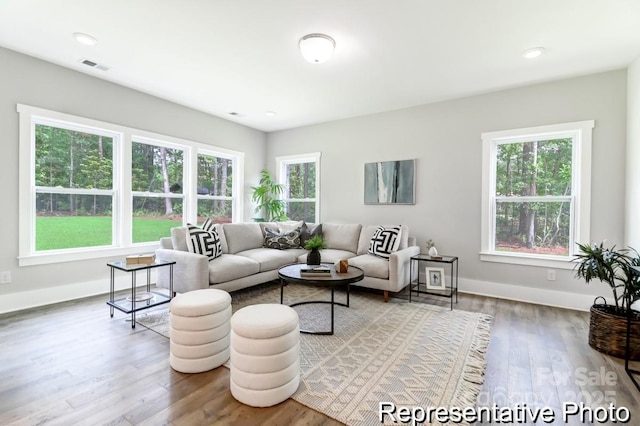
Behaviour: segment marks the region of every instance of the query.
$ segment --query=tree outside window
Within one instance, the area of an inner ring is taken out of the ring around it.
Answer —
[[[565,267],[577,248],[575,242],[589,239],[591,145],[592,121],[579,122],[487,133],[483,133],[483,190],[481,259],[543,266],[542,263],[531,262],[526,259],[561,261],[564,266],[543,264],[547,266]]]
[[[206,218],[210,218],[215,223],[228,223],[232,221],[233,215],[233,163],[232,159],[222,157],[218,155],[210,155],[200,153],[198,156],[197,204],[198,223],[203,223]]]
[[[308,154],[281,157],[276,158],[279,174],[278,180],[285,186],[285,192],[283,197],[286,207],[286,214],[289,219],[298,221],[302,220],[309,223],[319,223],[319,165],[320,153]]]
[[[572,138],[502,143],[497,145],[496,164],[495,212],[495,249],[499,251],[560,255],[565,256],[569,255],[571,219]]]
[[[35,130],[35,251],[43,251],[85,247],[108,246],[113,244],[112,220],[113,206],[113,160],[114,136],[99,133],[94,130],[68,127],[43,120],[34,124]]]
[[[132,243],[158,241],[161,237],[169,235],[171,228],[182,223],[184,201],[182,192],[184,155],[184,150],[147,142],[133,141],[132,146],[131,183],[133,200],[132,213]]]

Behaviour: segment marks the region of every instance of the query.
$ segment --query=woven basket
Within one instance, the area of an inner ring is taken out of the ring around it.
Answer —
[[[606,304],[597,304],[597,298],[590,310],[589,346],[605,354],[625,359],[626,353],[627,316],[617,315],[611,312],[616,307]],[[630,360],[640,360],[640,312],[632,311],[630,342]]]

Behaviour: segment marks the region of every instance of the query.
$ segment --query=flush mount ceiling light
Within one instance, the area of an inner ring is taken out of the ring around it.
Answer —
[[[82,44],[87,45],[94,45],[98,42],[97,41],[94,37],[88,34],[79,32],[74,32],[73,35],[76,41]]]
[[[315,64],[324,62],[331,57],[335,46],[335,41],[330,37],[324,34],[313,33],[315,34],[309,34],[303,37],[299,42],[300,49],[303,57],[309,62]]]
[[[536,47],[529,49],[525,50],[522,54],[523,57],[527,59],[531,59],[535,58],[539,56],[544,52],[544,48],[542,47]]]

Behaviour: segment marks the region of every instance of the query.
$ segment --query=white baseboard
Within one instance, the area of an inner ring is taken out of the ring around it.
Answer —
[[[588,311],[593,303],[595,295],[581,294],[483,281],[460,278],[459,285],[460,292],[523,302],[584,311]],[[51,287],[35,290],[5,294],[0,297],[0,314],[22,310],[102,294],[107,295],[109,290],[109,283],[103,279],[94,281]],[[115,290],[131,289],[131,279],[128,274],[117,274],[115,280]],[[152,274],[152,282],[155,282],[155,274]],[[138,280],[138,285],[143,284]]]
[[[584,311],[588,311],[593,304],[596,295],[582,294],[536,288],[506,284],[482,281],[460,278],[459,287],[460,292],[530,303],[562,308]]]
[[[100,279],[98,280],[44,288],[35,290],[3,294],[0,298],[0,314],[18,311],[31,308],[103,294],[105,295],[105,304],[108,299],[109,287],[109,280]],[[116,274],[114,287],[116,291],[123,290],[131,288],[131,277],[129,273],[125,274]],[[145,280],[138,279],[136,285],[138,286],[146,284],[146,277]],[[151,282],[155,283],[156,280],[154,271],[152,271],[151,278]]]

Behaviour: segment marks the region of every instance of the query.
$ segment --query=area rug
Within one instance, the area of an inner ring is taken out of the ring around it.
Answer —
[[[424,409],[440,407],[474,407],[483,382],[485,366],[484,356],[489,342],[491,317],[487,315],[443,308],[419,302],[409,303],[405,300],[391,298],[386,304],[380,294],[352,290],[349,308],[335,307],[335,334],[331,336],[301,334],[301,384],[292,399],[348,425],[380,425],[379,408],[381,402],[393,403],[398,407],[419,407]],[[272,284],[232,293],[233,310],[255,303],[280,303],[280,287]],[[302,329],[328,329],[330,325],[330,306],[309,304],[296,307]],[[286,303],[308,300],[330,300],[330,293],[325,290],[303,285],[287,285],[284,291]],[[168,315],[166,310],[138,315],[137,322],[168,337]],[[337,293],[337,299],[344,302],[345,292]],[[387,417],[385,423],[393,424],[393,420]]]

